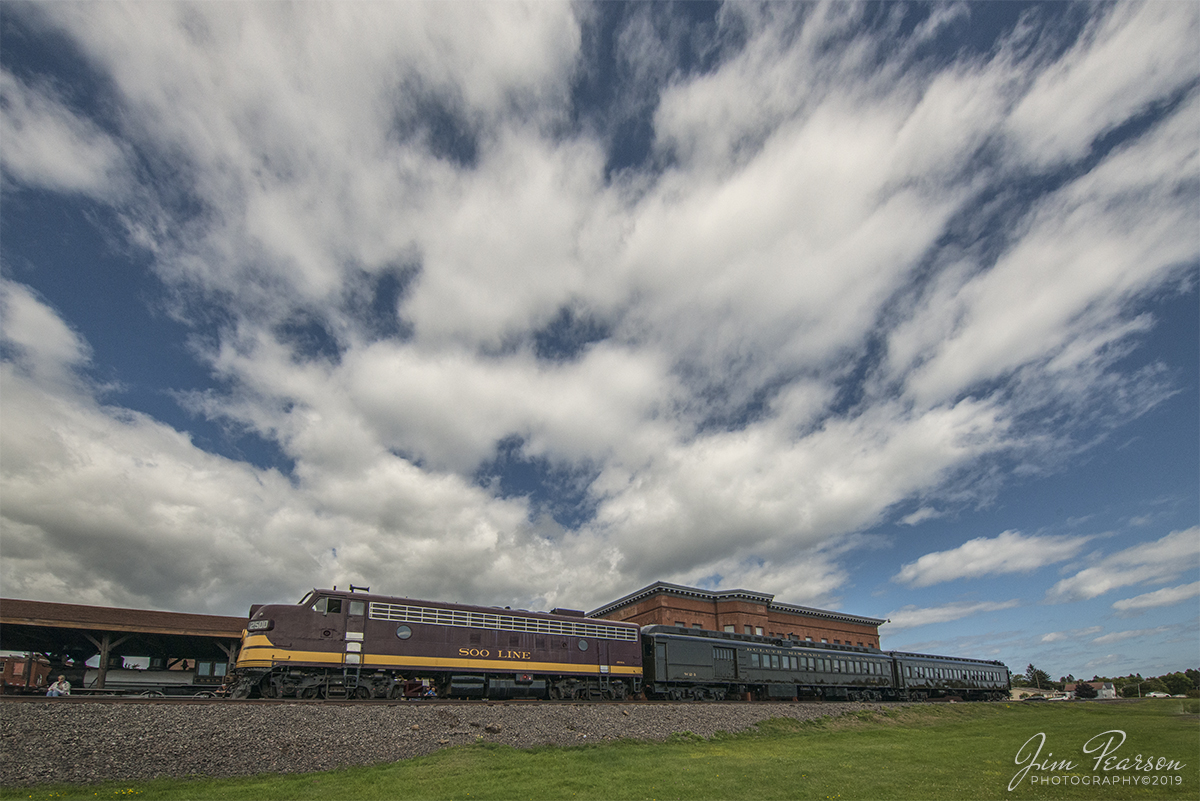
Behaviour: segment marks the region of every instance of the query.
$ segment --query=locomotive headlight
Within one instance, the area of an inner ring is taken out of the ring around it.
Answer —
[[[256,632],[267,631],[273,629],[273,620],[265,619],[251,620],[247,626],[247,630],[251,632]]]

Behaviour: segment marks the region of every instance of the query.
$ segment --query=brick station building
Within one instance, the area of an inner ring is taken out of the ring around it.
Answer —
[[[774,595],[744,590],[714,591],[657,582],[587,614],[588,617],[633,622],[643,626],[657,624],[815,642],[822,642],[880,648],[878,628],[885,620],[774,602]]]

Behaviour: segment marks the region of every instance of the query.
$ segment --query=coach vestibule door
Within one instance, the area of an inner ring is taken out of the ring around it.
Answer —
[[[736,679],[736,649],[716,646],[712,649],[714,653],[714,664],[713,678],[717,681],[731,681]]]

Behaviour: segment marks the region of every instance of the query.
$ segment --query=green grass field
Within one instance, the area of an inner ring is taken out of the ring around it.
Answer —
[[[619,742],[580,747],[521,750],[484,743],[448,749],[430,756],[392,764],[311,774],[226,780],[158,780],[147,783],[0,789],[0,799],[54,799],[134,797],[145,799],[490,799],[824,799],[1200,799],[1200,701],[1153,700],[1127,703],[1023,703],[922,705],[806,723],[789,720],[770,721],[751,732],[705,739],[685,734],[665,743]],[[1085,743],[1117,745],[1118,735],[1096,736],[1118,729],[1126,739],[1097,770],[1094,763],[1104,749],[1085,755]],[[1135,771],[1152,756],[1154,771]],[[1046,737],[1040,754],[1033,758],[1041,733]]]

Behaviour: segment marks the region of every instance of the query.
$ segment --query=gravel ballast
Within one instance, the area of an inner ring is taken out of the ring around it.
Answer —
[[[64,702],[6,703],[0,708],[0,785],[19,786],[47,783],[87,783],[187,776],[226,777],[273,773],[297,773],[396,761],[479,740],[521,748],[542,745],[570,746],[625,738],[658,741],[686,731],[708,738],[719,732],[740,732],[770,718],[810,719],[885,708],[871,703],[627,704],[615,705],[502,703],[447,705],[402,702],[388,705],[340,705],[333,703],[184,705],[171,703],[125,704],[78,703],[64,698]]]

